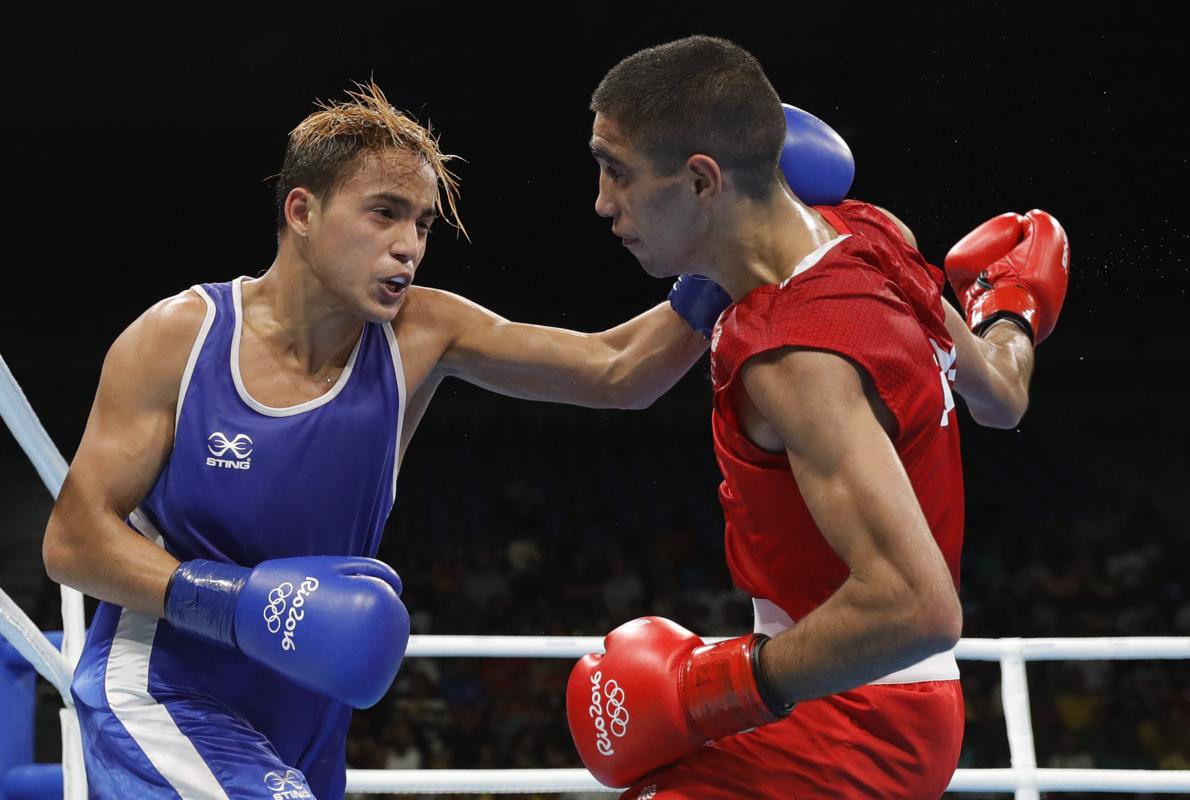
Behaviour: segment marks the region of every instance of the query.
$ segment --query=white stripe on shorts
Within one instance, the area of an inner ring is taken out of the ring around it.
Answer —
[[[228,800],[228,796],[189,738],[179,729],[165,707],[157,702],[148,691],[150,658],[158,621],[156,617],[123,608],[114,634],[106,668],[105,695],[111,710],[154,767],[184,800]],[[133,524],[145,537],[162,544],[161,536],[138,509],[129,517]]]

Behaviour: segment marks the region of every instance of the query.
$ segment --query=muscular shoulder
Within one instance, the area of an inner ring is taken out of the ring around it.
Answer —
[[[797,450],[800,442],[808,436],[817,440],[824,429],[845,430],[852,424],[855,413],[871,414],[890,437],[896,429],[895,418],[879,397],[871,377],[861,365],[841,353],[824,350],[794,347],[784,347],[762,353],[746,362],[741,371],[741,377],[749,398],[780,436],[788,450]]]
[[[891,212],[884,208],[873,204],[872,207],[879,211],[890,219],[894,223],[901,233],[906,242],[915,249],[917,249],[917,245],[915,237],[912,231],[904,222]]]
[[[426,287],[413,286],[409,290],[403,308],[392,326],[399,333],[404,329],[408,334],[413,328],[421,335],[444,336],[449,342],[479,323],[500,319],[497,315],[480,305],[452,292]]]
[[[468,335],[502,320],[481,306],[453,293],[438,289],[414,286],[409,289],[401,311],[391,324],[403,353],[409,354],[404,360],[406,370],[417,380],[417,376],[436,371],[441,375],[452,374],[450,353],[459,342],[470,341],[476,337]]]
[[[104,365],[104,380],[109,382],[113,380],[136,386],[150,398],[175,399],[178,386],[194,342],[207,314],[207,302],[191,289],[155,303],[135,320],[116,340],[109,350]]]
[[[856,363],[841,354],[825,350],[788,346],[758,354],[743,364],[740,375],[748,394],[761,409],[769,411],[768,416],[789,420],[821,418],[839,410],[843,401],[863,396],[864,371]]]
[[[405,301],[405,306],[401,311],[402,316],[408,311],[413,311],[420,314],[425,313],[453,313],[457,314],[480,313],[484,311],[483,307],[457,294],[444,290],[427,287],[413,286],[408,291],[409,293]]]

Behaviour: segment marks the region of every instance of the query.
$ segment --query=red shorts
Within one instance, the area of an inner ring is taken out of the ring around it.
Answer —
[[[694,754],[639,781],[621,795],[621,800],[729,800],[841,798],[925,800],[943,795],[959,760],[964,724],[964,708],[959,680],[870,686],[799,704],[786,720],[715,741]]]

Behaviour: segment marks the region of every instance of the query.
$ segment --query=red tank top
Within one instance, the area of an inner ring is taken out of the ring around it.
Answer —
[[[834,553],[816,526],[797,487],[787,457],[759,449],[741,430],[735,408],[737,393],[743,390],[738,370],[749,358],[768,350],[792,346],[837,352],[859,364],[870,376],[880,396],[897,420],[893,443],[957,586],[964,514],[959,436],[952,395],[954,346],[944,324],[941,292],[944,275],[905,242],[892,220],[871,205],[850,200],[837,206],[816,208],[842,236],[807,257],[784,283],[757,288],[723,312],[713,334],[711,347],[714,449],[724,478],[719,491],[726,524],[726,556],[734,583],[755,597],[768,599],[798,621],[823,602],[849,577],[848,565]]]

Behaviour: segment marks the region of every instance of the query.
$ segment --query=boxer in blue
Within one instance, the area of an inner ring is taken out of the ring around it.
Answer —
[[[43,551],[49,576],[101,600],[73,686],[92,797],[269,798],[342,798],[345,789],[344,748],[351,706],[364,707],[379,699],[397,671],[409,632],[397,574],[373,558],[394,499],[397,471],[412,434],[442,378],[453,376],[510,396],[598,407],[641,408],[667,390],[707,348],[705,334],[727,300],[713,284],[683,277],[667,302],[603,333],[587,334],[511,322],[456,295],[413,285],[434,220],[442,215],[458,226],[456,181],[429,131],[390,107],[375,85],[313,113],[291,133],[278,187],[278,253],[262,278],[200,285],[155,304],[119,336],[106,357],[90,419],[47,528]]]

